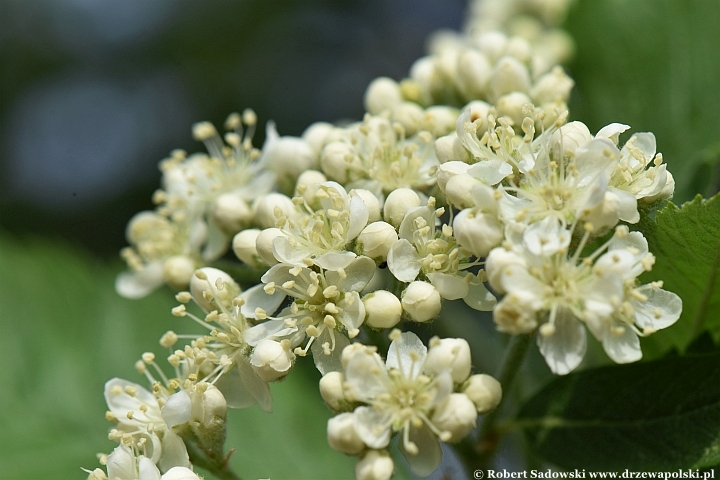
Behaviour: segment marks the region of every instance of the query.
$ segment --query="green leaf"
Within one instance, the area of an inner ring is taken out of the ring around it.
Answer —
[[[633,132],[652,131],[657,137],[658,151],[662,152],[677,183],[675,198],[680,202],[690,200],[697,193],[712,195],[718,188],[717,164],[720,159],[720,117],[717,112],[720,96],[717,80],[720,76],[720,55],[716,54],[720,39],[720,3],[716,0],[695,0],[688,2],[669,0],[605,0],[576,2],[565,25],[577,44],[575,59],[568,69],[577,84],[570,103],[571,116],[586,123],[593,132],[614,121],[631,125]]]
[[[576,468],[600,471],[669,471],[679,469],[712,467],[720,464],[720,352],[670,358],[644,363],[610,366],[576,373],[556,379],[527,402],[520,412],[517,424],[525,429],[531,447],[546,460],[568,469]]]
[[[169,310],[176,304],[169,291],[163,290],[141,300],[125,300],[114,292],[114,279],[118,269],[97,262],[68,247],[37,239],[12,240],[0,235],[0,329],[3,351],[3,364],[0,370],[0,463],[3,477],[21,480],[84,478],[80,467],[92,469],[98,466],[95,453],[109,453],[117,444],[106,439],[111,423],[105,421],[104,382],[116,376],[143,384],[144,380],[134,369],[134,363],[144,351],[154,351],[162,357],[158,339],[168,328],[185,334],[197,330],[186,318],[173,317]],[[326,420],[331,415],[319,397],[316,372],[310,362],[285,381],[273,386],[274,414],[267,414],[257,407],[230,412],[227,448],[238,448],[230,461],[242,478],[313,479],[352,477],[355,459],[330,449],[326,437]]]
[[[679,295],[683,301],[683,312],[677,323],[666,329],[656,333],[646,339],[642,347],[653,357],[672,348],[683,349],[704,330],[710,331],[716,339],[720,336],[720,257],[720,194],[708,200],[698,197],[679,208],[672,204],[657,212],[655,221],[645,217],[639,226],[648,240],[650,250],[657,258],[652,271],[643,277],[643,281],[660,280],[664,282],[663,288]]]

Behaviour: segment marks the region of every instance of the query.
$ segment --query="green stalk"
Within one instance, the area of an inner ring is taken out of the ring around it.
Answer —
[[[234,450],[233,448],[226,457],[222,459],[217,459],[211,458],[202,451],[194,442],[187,441],[185,442],[191,464],[206,470],[220,480],[242,480],[240,476],[235,473],[229,465],[229,459]]]

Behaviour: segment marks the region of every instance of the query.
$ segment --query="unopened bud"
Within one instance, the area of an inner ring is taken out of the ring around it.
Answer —
[[[348,455],[356,455],[360,453],[365,449],[365,445],[356,432],[354,425],[354,413],[342,413],[328,420],[327,428],[328,442],[332,448]]]
[[[385,261],[389,251],[393,244],[398,241],[398,234],[394,227],[388,223],[381,221],[376,221],[366,226],[357,238],[357,244],[360,250],[358,253],[369,257],[375,260]]]
[[[419,207],[421,203],[420,197],[414,190],[407,188],[399,188],[390,193],[386,199],[383,211],[384,220],[397,228],[400,225],[407,211],[412,208]]]
[[[436,288],[431,283],[420,281],[415,281],[410,283],[403,293],[401,302],[403,309],[409,316],[413,320],[417,322],[425,322],[438,316],[441,310],[441,298]]]
[[[362,299],[365,309],[366,315],[365,324],[374,328],[389,328],[393,327],[399,323],[402,313],[402,305],[400,300],[392,293],[384,290],[379,290],[368,294]]]
[[[392,476],[394,472],[394,463],[392,459],[386,451],[372,450],[368,450],[358,461],[355,468],[356,480],[389,480]]]
[[[471,376],[466,383],[463,392],[475,404],[476,408],[479,413],[486,413],[496,408],[499,404],[502,398],[502,389],[500,384],[496,379],[489,375],[483,374],[477,374]]]

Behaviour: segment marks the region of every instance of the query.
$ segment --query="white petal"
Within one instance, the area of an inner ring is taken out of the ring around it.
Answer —
[[[619,211],[619,219],[631,223],[636,223],[639,221],[640,217],[637,207],[637,200],[634,194],[630,192],[612,187],[609,187],[608,190],[619,198],[620,202]]]
[[[474,281],[469,284],[468,294],[463,299],[466,304],[472,308],[479,311],[491,311],[497,303],[497,299],[485,286],[482,282]]]
[[[635,146],[641,150],[648,159],[652,159],[655,155],[656,151],[656,138],[652,132],[642,132],[636,134],[632,136],[628,143],[635,137]]]
[[[548,216],[541,221],[531,224],[525,231],[523,235],[523,242],[526,247],[533,255],[544,256],[551,256],[559,251],[568,247],[570,242],[570,233],[565,229],[557,218]]]
[[[269,320],[254,326],[243,332],[243,339],[251,346],[256,346],[261,341],[265,339],[279,339],[294,333],[299,329],[296,327],[289,327],[285,325],[284,320],[278,319],[280,320]]]
[[[468,174],[488,185],[496,185],[513,172],[513,167],[508,163],[498,158],[490,158],[492,159],[480,161],[468,169]]]
[[[156,261],[145,265],[143,269],[139,271],[128,271],[120,273],[116,279],[115,286],[117,293],[123,297],[131,299],[138,299],[146,296],[152,292],[164,283],[163,273],[164,261]]]
[[[258,377],[250,365],[247,359],[244,357],[236,362],[236,368],[221,377],[216,384],[225,398],[229,408],[245,408],[257,403],[261,409],[268,413],[272,411],[272,398],[268,384]]]
[[[414,246],[407,239],[401,239],[394,243],[389,252],[387,261],[388,267],[393,275],[402,282],[409,283],[414,281],[421,269],[422,263]]]
[[[640,328],[644,328],[648,327],[654,330],[663,329],[675,323],[680,317],[682,310],[682,301],[679,296],[671,292],[658,288],[644,289],[642,293],[648,297],[645,302],[632,301],[636,311],[635,322]]]
[[[140,457],[138,464],[139,470],[139,480],[161,480],[160,472],[155,464],[148,458],[143,456],[144,457]]]
[[[205,247],[202,251],[202,257],[207,263],[215,260],[224,254],[227,250],[230,241],[224,232],[212,223],[210,223],[208,227],[207,240]]]
[[[617,363],[621,364],[634,362],[642,359],[642,353],[640,347],[640,343],[637,334],[630,328],[626,326],[622,335],[615,335],[609,328],[606,332],[602,340],[603,348],[610,358]]]
[[[379,355],[364,350],[356,353],[352,357],[348,362],[345,371],[345,378],[350,391],[353,395],[357,396],[359,400],[367,402],[371,401],[378,395],[387,392],[386,382],[390,382],[385,367]]]
[[[108,456],[106,465],[109,479],[113,479],[117,478],[124,479],[131,479],[136,477],[134,456],[128,446],[120,445],[114,449],[112,453]]]
[[[500,279],[502,287],[506,292],[514,294],[517,299],[523,303],[528,305],[534,310],[540,309],[542,305],[542,300],[546,296],[549,287],[538,279],[529,273],[525,267],[515,264],[511,264],[503,267]]]
[[[341,359],[342,350],[350,343],[346,336],[327,327],[320,336],[314,340],[311,346],[311,350],[316,367],[320,372],[323,375],[333,371],[343,371]],[[326,342],[330,344],[331,350],[330,355],[326,355],[322,345]]]
[[[437,218],[435,214],[435,210],[425,206],[423,207],[416,207],[409,210],[406,213],[401,223],[398,231],[399,233],[399,238],[408,240],[412,242],[414,238],[414,234],[417,229],[415,220],[422,217],[429,226],[434,226]]]
[[[328,271],[324,273],[328,284],[337,286],[338,290],[346,292],[354,291],[358,292],[362,290],[374,276],[376,269],[376,265],[374,261],[368,257],[364,256],[358,256],[344,269],[343,276],[337,271]]]
[[[315,264],[326,270],[336,271],[341,269],[345,269],[356,258],[356,254],[352,252],[346,251],[338,252],[340,251],[330,251],[313,259]]]
[[[114,378],[106,382],[104,392],[105,399],[109,409],[117,418],[122,420],[127,423],[136,424],[137,421],[127,421],[127,415],[129,411],[137,412],[141,411],[140,408],[143,404],[148,407],[147,414],[154,417],[160,417],[160,411],[157,400],[154,395],[140,385],[120,378]],[[130,390],[135,391],[133,395],[126,394],[126,390]],[[116,391],[122,392],[116,395]]]
[[[427,354],[427,348],[417,336],[411,332],[403,332],[400,337],[392,342],[388,350],[386,362],[387,368],[395,368],[401,371],[405,378],[414,378],[421,373],[421,369]]]
[[[618,123],[613,123],[604,127],[599,131],[597,132],[596,137],[602,137],[610,139],[616,146],[619,140],[619,135],[632,127]]]
[[[273,238],[273,256],[280,262],[295,265],[305,266],[303,259],[312,257],[312,252],[300,246],[293,247],[288,236],[283,235]]]
[[[441,297],[450,300],[454,300],[463,298],[469,293],[469,284],[460,276],[441,273],[429,273],[427,275],[428,279],[438,291]]]
[[[263,284],[259,284],[243,292],[240,296],[246,301],[240,308],[241,314],[247,318],[256,318],[256,309],[260,308],[265,311],[267,315],[273,315],[278,309],[285,299],[286,295],[282,290],[278,289],[271,295],[265,292]]]
[[[161,480],[197,480],[199,479],[198,475],[188,468],[184,467],[174,467],[167,471],[162,477]]]
[[[187,392],[183,389],[169,397],[166,402],[161,411],[161,414],[163,419],[169,428],[178,425],[186,423],[190,418],[192,402]]]
[[[190,467],[191,465],[185,445],[181,437],[176,434],[173,431],[169,430],[164,433],[162,441],[162,454],[158,464],[161,471],[166,471],[173,467],[177,466]]]
[[[391,432],[390,423],[391,418],[389,414],[382,413],[371,407],[357,407],[354,412],[354,426],[357,433],[360,438],[369,448],[376,449],[381,449],[388,446]]]
[[[442,460],[442,450],[436,436],[424,422],[420,428],[415,428],[411,424],[409,434],[409,440],[414,443],[418,448],[418,453],[414,455],[406,450],[402,437],[399,443],[400,450],[408,462],[413,473],[418,477],[423,478],[427,477],[438,468]]]
[[[594,183],[603,172],[609,173],[619,161],[620,157],[620,153],[615,145],[606,139],[602,138],[596,138],[576,150],[575,164],[578,171],[577,186],[582,187]]]
[[[568,312],[564,310],[558,310],[555,323],[555,332],[547,337],[540,334],[537,335],[537,342],[541,353],[545,359],[552,372],[559,375],[566,375],[580,364],[586,351],[586,332],[584,326]]]
[[[346,236],[347,241],[349,242],[356,238],[365,227],[367,225],[369,217],[369,212],[367,207],[360,196],[356,195],[351,198],[350,203],[350,213],[348,230]]]
[[[357,292],[350,292],[337,304],[343,311],[341,315],[341,322],[349,332],[359,329],[360,325],[364,322],[365,316],[365,308],[360,296]]]

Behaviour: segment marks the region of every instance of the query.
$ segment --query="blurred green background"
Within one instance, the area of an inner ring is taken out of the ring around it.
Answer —
[[[114,276],[122,267],[116,253],[124,244],[124,225],[135,212],[153,207],[150,199],[160,180],[157,164],[172,148],[201,149],[190,137],[190,124],[201,119],[221,123],[229,112],[252,106],[262,123],[274,119],[281,134],[299,135],[309,123],[361,117],[363,91],[372,78],[382,75],[402,79],[412,62],[424,53],[424,39],[436,28],[460,28],[466,2],[458,0],[315,1],[65,0],[0,0],[0,327],[5,363],[0,373],[0,479],[57,479],[84,478],[78,467],[95,468],[95,452],[108,452],[114,445],[105,438],[109,425],[104,419],[103,382],[115,376],[140,381],[132,365],[143,351],[154,349],[162,332],[187,326],[168,313],[174,302],[168,289],[139,301],[122,300],[113,291]],[[718,191],[720,148],[720,0],[578,0],[565,25],[577,41],[577,58],[568,68],[577,85],[571,101],[571,118],[585,121],[593,132],[609,122],[627,123],[637,131],[653,131],[677,182],[677,202]],[[331,415],[317,395],[317,373],[307,364],[273,389],[276,411],[270,417],[256,408],[233,413],[229,446],[238,447],[232,462],[243,478],[353,478],[353,460],[327,447],[324,421]],[[476,339],[474,352],[479,369],[493,371],[504,339],[494,334],[488,320],[465,319],[449,328]],[[549,376],[543,363],[531,363],[532,382],[522,388],[524,396]],[[469,479],[449,460],[435,478]],[[511,466],[517,461],[511,450],[500,460]],[[261,146],[264,134],[258,131],[255,144]]]

